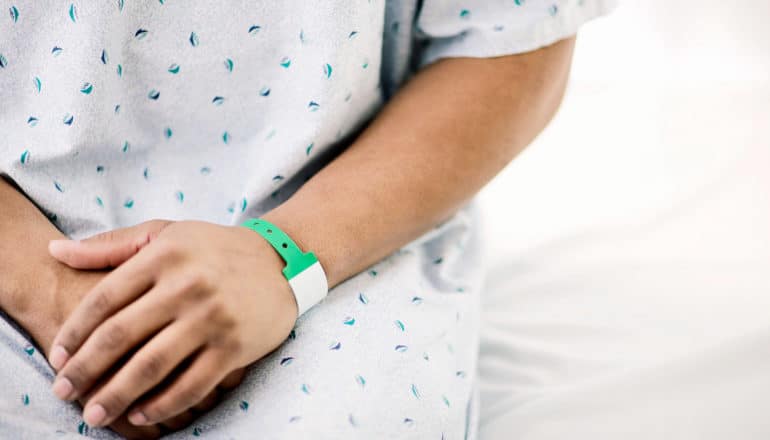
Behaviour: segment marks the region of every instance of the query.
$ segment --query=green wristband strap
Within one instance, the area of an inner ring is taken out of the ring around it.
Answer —
[[[305,311],[323,299],[328,292],[328,286],[325,274],[316,256],[311,252],[303,252],[289,236],[273,224],[261,218],[247,220],[240,225],[259,233],[274,248],[286,263],[283,273],[291,286],[298,306],[298,315],[302,315]]]
[[[315,255],[311,252],[304,253],[288,235],[271,223],[262,219],[249,219],[241,225],[256,231],[265,238],[279,254],[286,263],[283,273],[288,281],[318,261]]]

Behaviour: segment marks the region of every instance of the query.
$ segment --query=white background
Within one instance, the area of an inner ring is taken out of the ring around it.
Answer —
[[[770,99],[770,0],[741,0],[730,2],[715,0],[621,0],[619,8],[611,15],[588,24],[580,31],[573,65],[572,80],[560,112],[544,133],[482,192],[481,197],[488,212],[488,235],[492,256],[533,237],[582,222],[593,222],[598,215],[622,214],[634,197],[653,198],[657,191],[668,192],[676,190],[672,174],[707,172],[696,168],[720,166],[738,150],[756,146],[769,149]],[[504,241],[512,229],[525,231]],[[638,160],[637,171],[622,167]],[[607,197],[621,206],[606,207]],[[635,188],[618,184],[617,177]],[[584,191],[601,193],[588,198]],[[522,211],[536,209],[536,213]]]
[[[616,13],[586,25],[579,34],[572,79],[561,111],[544,133],[479,195],[485,212],[490,278],[485,292],[480,367],[482,398],[481,438],[485,440],[587,438],[770,439],[770,106],[770,0],[670,0],[622,1]]]

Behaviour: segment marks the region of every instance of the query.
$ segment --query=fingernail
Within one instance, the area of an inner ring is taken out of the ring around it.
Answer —
[[[67,400],[72,393],[74,388],[71,382],[65,377],[61,377],[56,379],[54,383],[52,388],[55,395],[59,398],[63,400]]]
[[[102,405],[98,404],[94,404],[87,407],[84,412],[83,417],[84,421],[90,426],[94,427],[98,426],[103,422],[106,417],[106,411]]]
[[[148,420],[146,416],[140,411],[135,411],[130,414],[128,418],[130,422],[134,425],[144,425],[148,423]]]
[[[65,348],[60,345],[53,346],[50,356],[50,364],[54,369],[59,370],[62,368],[69,358],[69,354]]]
[[[56,247],[65,246],[67,242],[68,243],[72,240],[64,239],[54,239],[49,241],[49,247]]]
[[[48,245],[48,249],[50,254],[55,255],[59,253],[67,244],[71,240],[60,239],[56,239],[54,240],[50,240]]]

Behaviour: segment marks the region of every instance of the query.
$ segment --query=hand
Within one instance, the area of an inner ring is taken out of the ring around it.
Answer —
[[[106,276],[107,272],[101,271],[79,271],[60,264],[53,272],[56,276],[51,283],[51,301],[37,308],[38,314],[30,315],[34,320],[28,319],[21,323],[27,332],[32,336],[42,349],[44,353],[49,353],[52,342],[56,333],[65,320],[77,306],[88,291]],[[184,414],[178,419],[169,421],[161,425],[137,427],[130,424],[125,415],[111,424],[110,428],[129,439],[146,439],[159,437],[164,431],[179,429],[184,426],[179,426],[185,416],[189,419],[190,415]]]
[[[40,301],[44,298],[38,298],[39,303],[35,309],[37,313],[31,315],[20,323],[39,345],[43,353],[49,353],[55,336],[57,332],[88,292],[106,276],[107,272],[103,271],[81,271],[56,263],[59,266],[54,269],[55,275],[49,285],[51,290],[45,297],[48,301]]]
[[[133,405],[128,418],[134,425],[147,425],[168,419],[198,404],[230,373],[246,366],[273,350],[288,336],[297,316],[297,307],[290,287],[281,272],[283,261],[260,235],[243,227],[229,227],[200,222],[177,222],[153,221],[130,228],[114,231],[93,241],[53,241],[49,249],[54,257],[73,268],[119,266],[91,289],[56,335],[50,361],[59,371],[53,390],[61,397],[69,400],[88,395],[83,418],[93,427],[109,424]],[[137,350],[97,391],[89,393],[99,380],[132,350]]]
[[[52,307],[45,316],[41,315],[40,323],[44,325],[25,325],[25,329],[33,335],[39,335],[35,338],[45,353],[49,353],[55,334],[67,318],[81,301],[83,297],[107,275],[107,271],[79,270],[60,264],[56,271]],[[240,369],[233,372],[224,380],[198,405],[172,418],[164,420],[155,425],[138,427],[130,424],[125,414],[111,423],[110,428],[128,439],[139,438],[145,439],[158,437],[164,433],[181,429],[190,424],[197,416],[213,407],[219,400],[221,394],[239,385],[244,374],[244,370]],[[81,398],[80,403],[85,404],[87,399]],[[114,256],[104,252],[107,257],[114,258]]]

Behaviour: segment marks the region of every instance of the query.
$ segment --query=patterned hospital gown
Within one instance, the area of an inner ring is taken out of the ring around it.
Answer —
[[[284,0],[234,0],[223,2],[168,0],[1,0],[0,35],[0,174],[15,181],[61,231],[74,239],[156,218],[195,219],[230,225],[261,215],[282,202],[347,144],[414,71],[441,58],[461,56],[492,57],[529,51],[574,34],[580,24],[607,11],[611,2],[598,0]],[[457,439],[475,436],[478,405],[474,390],[479,294],[483,271],[473,202],[448,221],[331,291],[329,297],[302,317],[284,346],[252,366],[244,382],[212,411],[170,438],[250,439],[255,438],[382,438]],[[53,372],[22,329],[0,315],[0,438],[117,438],[113,431],[86,427],[76,405],[59,402],[49,390]]]

